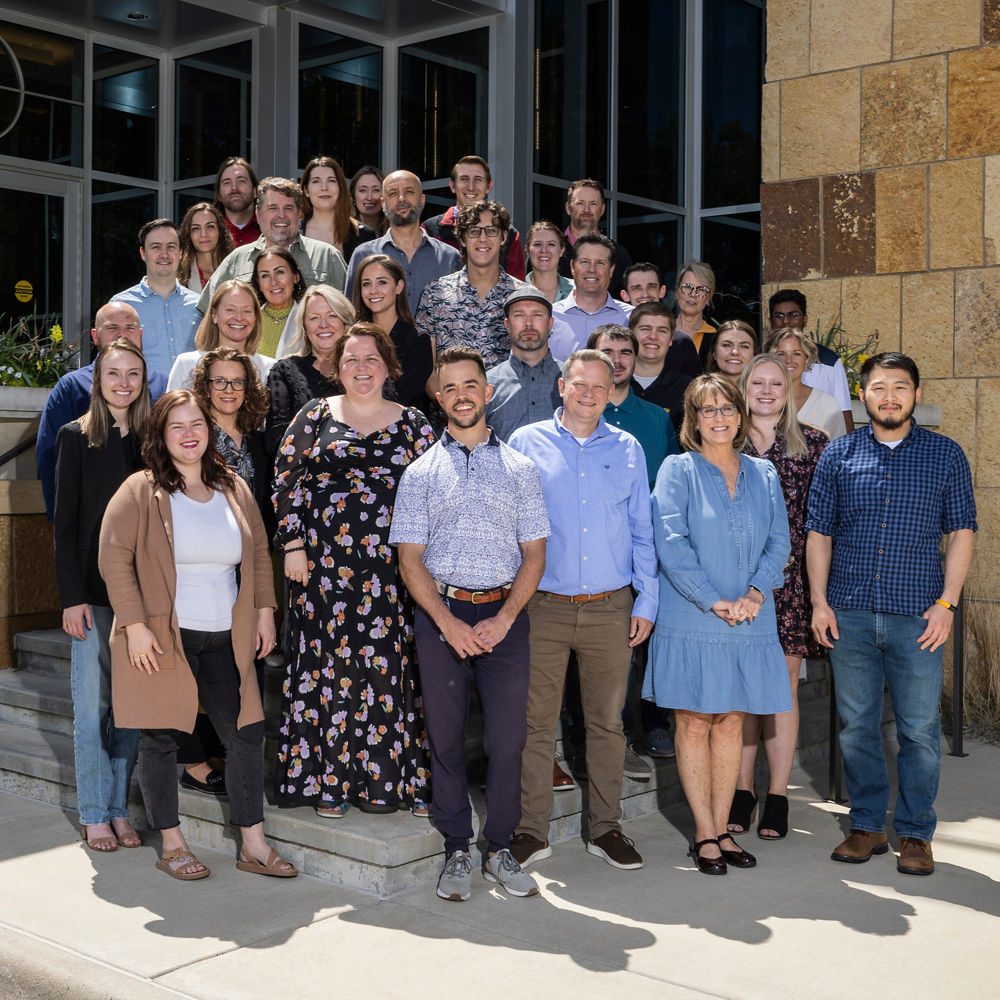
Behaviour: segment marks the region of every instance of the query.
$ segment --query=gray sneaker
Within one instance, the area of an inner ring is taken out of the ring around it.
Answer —
[[[467,901],[471,895],[471,883],[472,861],[468,852],[462,851],[455,851],[447,858],[437,885],[437,895],[444,899],[452,901]]]
[[[499,884],[509,895],[523,897],[536,895],[539,891],[535,880],[522,869],[509,850],[505,848],[485,858],[482,869],[483,877],[488,881]]]
[[[623,774],[627,777],[637,780],[649,780],[652,774],[652,769],[650,765],[638,755],[631,743],[626,746],[623,769]]]

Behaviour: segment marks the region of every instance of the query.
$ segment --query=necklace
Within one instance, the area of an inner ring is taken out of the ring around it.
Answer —
[[[282,308],[274,309],[266,302],[262,308],[262,312],[271,320],[276,322],[286,318],[292,307],[291,303],[287,306]]]

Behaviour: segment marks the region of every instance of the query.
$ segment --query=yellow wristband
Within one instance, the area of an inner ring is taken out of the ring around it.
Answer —
[[[958,607],[958,604],[953,604],[948,602],[942,598],[940,598],[935,601],[936,604],[941,606],[952,612],[956,611]]]

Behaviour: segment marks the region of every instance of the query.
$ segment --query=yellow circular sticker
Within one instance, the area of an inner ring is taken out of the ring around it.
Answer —
[[[25,280],[16,283],[14,291],[16,299],[21,302],[27,302],[31,300],[33,296],[33,287],[31,283]]]

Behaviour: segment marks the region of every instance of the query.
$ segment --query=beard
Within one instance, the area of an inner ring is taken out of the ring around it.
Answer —
[[[449,423],[460,429],[467,429],[476,425],[483,417],[485,413],[485,407],[481,406],[475,406],[472,411],[459,415],[455,414],[453,410],[447,411],[447,415]]]
[[[386,215],[392,227],[400,227],[414,224],[419,222],[419,210],[415,207],[411,207],[401,212],[390,210],[386,210]]]
[[[896,415],[879,415],[877,409],[873,410],[866,401],[865,407],[870,419],[871,424],[889,431],[898,429],[909,421],[915,409],[915,401],[906,409],[901,409]]]

